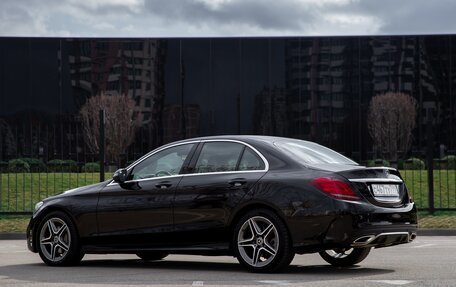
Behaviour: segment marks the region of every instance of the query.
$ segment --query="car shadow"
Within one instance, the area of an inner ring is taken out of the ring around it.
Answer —
[[[237,263],[189,261],[166,260],[151,262],[133,259],[121,260],[83,260],[79,266],[67,267],[49,267],[41,263],[0,266],[0,276],[6,276],[10,279],[25,281],[56,283],[74,283],[95,284],[99,283],[118,284],[186,284],[196,281],[214,282],[220,284],[224,282],[228,284],[238,282],[246,284],[263,280],[285,280],[291,282],[303,282],[344,279],[385,274],[395,272],[392,269],[371,268],[356,266],[349,268],[339,268],[328,265],[314,265],[310,266],[296,265],[289,266],[284,272],[271,274],[250,273]]]

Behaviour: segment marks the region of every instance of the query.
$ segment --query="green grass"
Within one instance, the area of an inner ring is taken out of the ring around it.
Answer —
[[[446,229],[456,229],[456,212],[452,211],[438,211],[432,215],[427,212],[418,212],[418,222],[419,228]]]
[[[35,203],[49,196],[57,194],[70,189],[99,182],[99,173],[9,173],[0,175],[0,212],[25,212],[33,210]],[[108,179],[113,175],[107,172],[104,178]]]
[[[25,233],[26,231],[27,226],[30,219],[30,216],[0,216],[0,233]]]
[[[456,170],[434,170],[434,208],[456,208]],[[401,170],[401,174],[404,179],[409,190],[412,195],[413,199],[416,203],[418,208],[429,208],[427,170]]]

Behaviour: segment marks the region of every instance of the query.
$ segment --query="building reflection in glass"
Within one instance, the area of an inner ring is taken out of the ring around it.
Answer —
[[[164,143],[190,137],[220,134],[261,134],[283,136],[312,140],[331,147],[357,160],[373,158],[373,149],[366,123],[368,105],[372,96],[390,91],[407,93],[416,98],[418,103],[418,125],[414,132],[413,150],[419,150],[426,146],[426,123],[430,118],[434,126],[436,147],[442,144],[449,150],[456,149],[455,63],[454,35],[440,36],[304,37],[282,38],[126,39],[19,38],[0,38],[0,161],[21,157],[37,157],[45,161],[57,158],[85,161],[96,159],[88,150],[82,134],[79,110],[88,98],[103,92],[112,95],[126,95],[135,101],[137,112],[144,116],[135,141],[119,160],[124,163]]]

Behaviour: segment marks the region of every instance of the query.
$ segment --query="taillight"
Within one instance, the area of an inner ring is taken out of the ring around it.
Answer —
[[[320,190],[324,192],[330,196],[337,199],[355,201],[360,199],[359,197],[353,190],[349,183],[342,181],[338,179],[326,177],[320,177],[322,178],[317,178],[313,180],[313,184]]]

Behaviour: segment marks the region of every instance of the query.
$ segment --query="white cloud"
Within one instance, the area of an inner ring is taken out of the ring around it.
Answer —
[[[453,19],[453,12],[456,8],[456,2],[451,0],[430,1],[426,0],[384,0],[380,1],[366,0],[191,0],[92,0],[88,1],[74,0],[1,0],[0,5],[0,36],[88,36],[119,37],[126,36],[155,37],[166,36],[170,37],[185,36],[239,36],[330,35],[401,34],[434,33],[455,33],[456,23]]]
[[[132,11],[140,12],[142,7],[144,7],[144,0],[92,0],[88,1],[74,0],[67,0],[66,2],[71,5],[83,7],[91,10],[95,10],[104,9],[107,7],[113,7],[117,6],[119,7],[123,7]]]
[[[381,20],[376,17],[352,14],[330,13],[326,15],[322,15],[324,21],[320,24],[325,28],[314,32],[318,33],[331,34],[331,30],[332,31],[339,29],[343,31],[347,31],[347,34],[371,34],[378,33],[381,27]]]
[[[224,5],[228,4],[233,1],[231,0],[195,0],[195,2],[199,2],[204,4],[211,8],[211,10],[217,10],[222,9]]]

